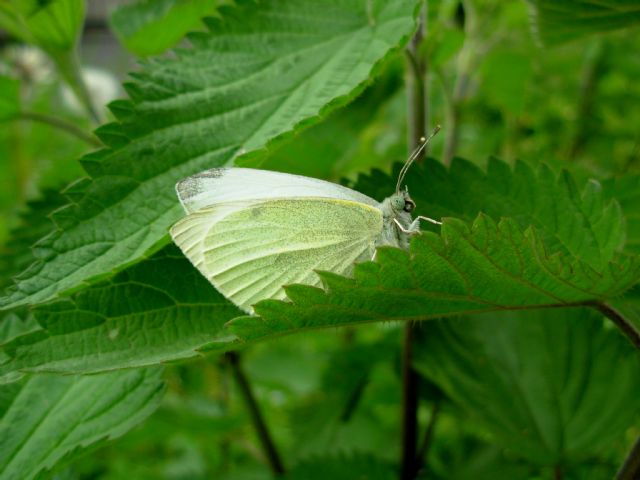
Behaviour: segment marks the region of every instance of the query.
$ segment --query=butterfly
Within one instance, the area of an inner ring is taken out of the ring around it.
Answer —
[[[323,270],[349,276],[355,263],[374,259],[377,247],[388,245],[407,249],[411,237],[420,233],[420,220],[441,223],[422,215],[413,220],[411,214],[416,207],[407,190],[400,187],[409,168],[439,129],[438,126],[427,140],[423,139],[421,144],[406,162],[399,174],[395,192],[381,203],[348,187],[309,177],[248,168],[217,168],[204,171],[180,181],[176,186],[177,195],[187,214],[170,229],[171,238],[198,270],[227,298],[244,311],[253,314],[253,305],[264,299],[286,299],[284,285],[296,283],[319,286],[321,280],[314,271]]]

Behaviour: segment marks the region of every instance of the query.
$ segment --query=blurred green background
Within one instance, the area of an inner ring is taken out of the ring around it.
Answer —
[[[426,57],[429,125],[441,124],[445,130],[433,140],[429,154],[447,164],[457,155],[483,166],[491,155],[513,162],[517,159],[570,169],[578,178],[604,179],[640,171],[640,36],[635,28],[599,34],[577,34],[542,44],[531,27],[532,6],[524,1],[429,1],[422,56]],[[340,452],[351,451],[373,456],[384,465],[398,460],[400,387],[399,344],[401,326],[396,324],[299,335],[252,347],[244,353],[243,362],[277,443],[290,463],[305,458],[299,478],[305,478],[304,467],[322,476],[322,467],[313,464],[313,456],[334,455],[346,465],[355,459]],[[29,264],[30,258],[18,245],[41,238],[50,228],[45,215],[64,202],[56,192],[84,174],[77,159],[94,148],[77,130],[87,135],[98,125],[81,107],[46,54],[3,30],[0,41],[0,246],[3,255],[1,285],[8,285],[10,276]],[[271,479],[246,413],[223,359],[212,357],[196,362],[168,367],[169,390],[160,409],[148,421],[116,441],[86,455],[56,473],[57,478]],[[339,181],[376,168],[386,171],[407,156],[405,59],[401,51],[382,68],[376,81],[355,101],[270,154],[263,167]],[[124,2],[89,2],[80,48],[82,62],[98,117],[110,119],[106,102],[125,95],[120,85],[142,55],[160,53],[175,44],[178,38],[159,38],[157,49],[149,40],[163,31],[162,25],[128,25]],[[439,389],[426,381],[419,418],[425,426],[438,407],[439,417],[429,457],[429,478],[551,478],[553,472],[536,470],[492,445],[490,433],[451,404]],[[574,469],[575,478],[606,478],[619,463],[636,431],[631,428],[625,437],[605,451],[597,463]],[[199,28],[199,16],[214,12],[215,2],[192,2],[194,10],[179,16],[197,19],[184,24],[186,29]]]

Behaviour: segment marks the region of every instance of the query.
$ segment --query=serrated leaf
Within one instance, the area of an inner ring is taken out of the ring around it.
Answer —
[[[596,2],[589,0],[529,0],[533,13],[532,17],[534,29],[542,42],[551,45],[557,44],[594,34],[608,32],[624,28],[640,26],[640,5],[632,0],[604,0]]]
[[[38,262],[21,276],[14,291],[1,302],[4,307],[41,302],[70,289],[91,283],[96,277],[126,267],[168,243],[167,230],[182,214],[173,189],[177,180],[204,169],[229,164],[240,153],[254,153],[276,138],[323,114],[338,102],[347,101],[368,80],[374,67],[392,50],[404,42],[414,27],[415,0],[310,3],[300,0],[283,1],[239,2],[240,6],[224,11],[223,20],[208,21],[209,33],[190,36],[194,48],[178,51],[176,57],[149,60],[128,87],[132,102],[116,102],[113,112],[120,117],[120,126],[112,125],[103,140],[108,144],[117,128],[121,129],[120,139],[112,147],[84,157],[83,163],[92,180],[74,191],[74,203],[59,211],[54,218],[59,229],[39,243],[36,253]]]
[[[164,391],[161,378],[162,368],[154,368],[81,377],[44,375],[30,376],[18,383],[0,386],[0,443],[0,475],[3,479],[29,480],[46,470],[50,470],[57,462],[100,442],[120,436],[144,419],[155,410]]]
[[[640,175],[626,175],[628,176],[614,178],[603,181],[603,189],[605,198],[610,199],[615,198],[620,205],[624,214],[626,225],[626,235],[625,250],[636,254],[640,254]]]
[[[459,159],[450,173],[432,162],[414,171],[409,187],[423,213],[434,216],[445,211],[465,218],[482,209],[498,217],[503,210],[518,219],[504,219],[498,223],[483,213],[471,224],[455,219],[446,219],[440,236],[429,231],[414,240],[410,252],[389,248],[379,250],[376,262],[361,263],[356,269],[354,280],[323,272],[328,291],[301,285],[287,287],[290,302],[264,301],[256,309],[260,317],[241,317],[223,328],[225,323],[239,314],[173,247],[118,275],[113,280],[36,309],[36,315],[45,331],[15,339],[3,348],[9,358],[0,368],[0,374],[13,376],[21,371],[91,372],[153,364],[192,357],[204,351],[217,351],[234,348],[240,339],[247,341],[308,329],[384,320],[420,320],[474,312],[575,305],[612,299],[637,282],[640,270],[637,259],[616,254],[622,230],[620,213],[611,202],[604,201],[597,184],[589,183],[580,196],[568,175],[557,177],[544,168],[537,174],[522,164],[513,171],[496,160],[486,173]],[[365,191],[374,194],[392,179],[378,172],[360,181]],[[566,223],[581,230],[576,236]],[[470,186],[464,191],[461,178]]]
[[[120,5],[115,8],[110,15],[109,22],[113,31],[122,44],[133,53],[140,56],[146,56],[158,54],[174,46],[187,32],[195,30],[202,26],[201,20],[204,16],[213,14],[219,2],[218,0],[137,0],[136,2]]]
[[[319,273],[326,284],[326,291],[306,286],[296,286],[293,303],[271,300],[259,302],[255,307],[257,317],[242,317],[232,321],[228,329],[244,340],[252,340],[268,335],[278,335],[299,330],[385,320],[424,320],[454,315],[502,310],[565,306],[594,303],[621,293],[635,283],[640,273],[640,261],[629,259],[607,265],[604,270],[598,271],[575,257],[558,254],[550,254],[541,237],[532,227],[522,232],[513,220],[504,219],[498,224],[481,214],[471,226],[453,218],[444,221],[441,238],[428,232],[413,240],[410,253],[391,248],[378,249],[377,262],[357,265],[352,280],[329,273]]]
[[[242,312],[223,298],[181,254],[175,247],[170,246],[149,260],[117,275],[111,280],[82,291],[70,298],[58,300],[35,309],[34,314],[42,329],[28,335],[20,336],[2,346],[11,359],[0,366],[0,376],[13,372],[46,372],[89,373],[152,365],[198,356],[198,350],[213,342],[225,343],[234,339],[228,332],[221,331],[225,323]]]
[[[522,312],[434,322],[414,350],[416,368],[446,391],[449,396],[489,430],[503,447],[535,464],[546,466],[582,461],[595,456],[623,434],[640,410],[637,381],[640,375],[640,357],[616,330],[605,327],[601,316],[585,308],[559,311]]]

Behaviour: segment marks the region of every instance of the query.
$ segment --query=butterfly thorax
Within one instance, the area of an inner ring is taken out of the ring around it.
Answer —
[[[382,234],[375,246],[380,246],[389,245],[407,249],[409,245],[409,241],[412,234],[406,231],[411,230],[412,220],[411,213],[415,207],[415,203],[411,199],[408,192],[405,190],[386,198],[382,203],[380,208],[383,215],[383,229]]]

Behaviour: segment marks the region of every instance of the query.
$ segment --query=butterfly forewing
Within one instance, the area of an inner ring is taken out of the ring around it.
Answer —
[[[288,198],[224,203],[202,209],[189,215],[175,225],[171,232],[175,242],[217,289],[242,309],[250,312],[252,305],[263,299],[272,298],[281,299],[285,297],[283,285],[295,283],[319,285],[320,281],[314,270],[326,270],[341,274],[350,274],[354,261],[371,259],[375,250],[375,243],[382,231],[382,215],[379,209],[356,201],[327,198]]]

